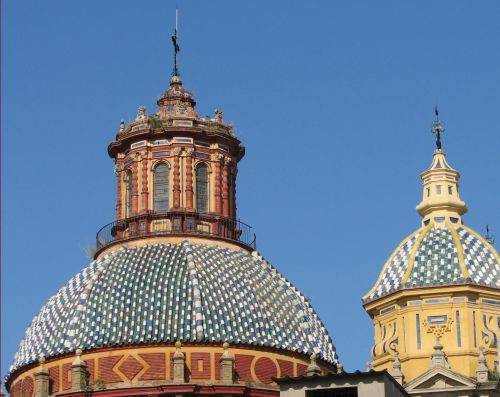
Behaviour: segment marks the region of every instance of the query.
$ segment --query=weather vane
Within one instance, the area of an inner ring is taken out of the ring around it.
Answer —
[[[441,139],[441,135],[445,130],[444,126],[441,123],[439,119],[439,114],[437,106],[436,105],[435,110],[436,120],[434,121],[432,129],[432,133],[434,133],[436,138],[436,145],[438,150],[442,150]]]
[[[172,41],[174,48],[174,66],[172,75],[175,76],[179,76],[178,69],[178,63],[177,59],[178,53],[180,50],[178,38],[178,9],[176,9],[176,16],[175,31],[173,36],[171,36]]]

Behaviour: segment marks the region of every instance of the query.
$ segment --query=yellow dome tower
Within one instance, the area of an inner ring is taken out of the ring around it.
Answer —
[[[500,257],[490,241],[464,225],[462,217],[467,211],[466,203],[460,199],[458,187],[459,173],[448,164],[445,153],[441,147],[441,134],[444,130],[436,112],[436,120],[433,127],[437,146],[430,168],[422,173],[423,193],[422,201],[416,208],[422,219],[422,226],[403,240],[386,262],[374,286],[363,298],[363,306],[372,319],[375,333],[375,341],[371,352],[373,360],[371,364],[374,370],[388,370],[405,385],[406,390],[412,394],[420,394],[419,389],[434,389],[449,392],[481,387],[486,389],[498,366],[499,349],[497,337],[500,331]]]

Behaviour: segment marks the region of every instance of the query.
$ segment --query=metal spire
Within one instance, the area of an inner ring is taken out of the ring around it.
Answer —
[[[494,235],[493,237],[490,233],[489,226],[487,223],[486,228],[486,235],[484,236],[486,241],[491,244],[494,244]]]
[[[439,118],[439,114],[437,106],[435,106],[435,111],[436,119],[433,124],[432,131],[435,135],[436,139],[436,145],[438,150],[442,150],[441,139],[441,135],[445,130],[444,126],[441,123]]]
[[[172,74],[172,76],[179,76],[178,67],[178,53],[180,50],[178,38],[178,9],[176,9],[176,19],[174,35],[172,36],[171,37],[174,48],[174,66]]]

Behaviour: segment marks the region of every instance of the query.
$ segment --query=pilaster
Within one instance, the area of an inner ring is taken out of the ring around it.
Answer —
[[[218,215],[222,213],[222,208],[221,185],[221,163],[225,157],[221,154],[219,153],[215,155],[216,160],[215,165],[215,211]]]
[[[186,204],[186,210],[194,210],[193,203],[193,186],[192,182],[193,180],[193,176],[192,157],[194,150],[193,148],[188,148],[185,150],[186,166],[186,182],[185,186]]]
[[[173,177],[173,184],[174,182],[173,189],[173,209],[180,209],[180,192],[181,194],[180,185],[180,156],[182,149],[178,147],[173,149],[174,158]]]
[[[35,390],[34,397],[49,397],[49,373],[44,364],[45,362],[45,357],[41,356],[39,359],[39,367],[37,371],[34,375],[35,377]]]
[[[116,215],[116,219],[118,220],[122,219],[122,189],[123,167],[121,163],[117,161],[115,165],[115,173],[117,180],[117,194]]]
[[[231,157],[224,157],[222,177],[222,212],[224,216],[229,217],[229,165],[231,162]]]
[[[143,151],[141,154],[141,162],[142,166],[141,175],[142,186],[141,195],[141,213],[148,213],[149,201],[148,177],[149,176],[148,167],[149,160],[147,151]]]
[[[82,350],[77,348],[76,353],[76,357],[74,361],[73,361],[71,365],[72,387],[72,391],[79,391],[84,390],[87,385],[87,367],[85,363],[81,358]]]
[[[134,160],[133,167],[133,173],[132,194],[132,214],[137,216],[138,210],[139,187],[138,184],[138,164],[139,160],[137,156]]]

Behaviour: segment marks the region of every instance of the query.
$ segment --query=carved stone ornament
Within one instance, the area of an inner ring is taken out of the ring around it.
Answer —
[[[452,317],[448,317],[448,321],[446,323],[440,324],[433,324],[429,323],[425,318],[423,321],[423,326],[426,327],[426,332],[428,333],[432,333],[437,337],[441,337],[445,332],[449,332],[451,330],[451,326],[453,323]]]
[[[223,112],[219,109],[215,109],[215,119],[217,122],[221,122],[222,124],[223,120]]]
[[[216,156],[217,160],[221,161],[222,162],[224,160],[225,156],[223,154],[219,153],[217,153]]]
[[[182,150],[183,149],[179,147],[175,147],[172,152],[173,152],[173,154],[177,156],[181,154]]]
[[[136,120],[137,121],[142,120],[146,120],[147,118],[146,111],[146,107],[144,106],[140,106],[138,109]]]
[[[186,148],[185,151],[186,156],[192,156],[194,152],[194,148]]]
[[[115,175],[119,175],[117,174],[123,170],[123,164],[120,164],[116,163],[114,167],[114,168]]]
[[[232,160],[231,157],[224,156],[224,162],[226,165],[230,164]]]
[[[177,106],[177,113],[180,114],[184,114],[186,112],[187,108],[186,104],[182,102]]]

